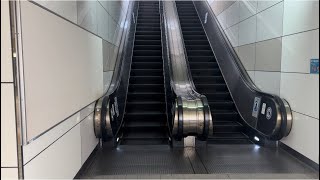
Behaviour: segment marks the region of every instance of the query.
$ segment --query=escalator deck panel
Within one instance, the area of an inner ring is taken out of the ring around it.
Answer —
[[[159,3],[158,1],[145,1],[143,2],[139,2],[138,17],[135,35],[135,39],[133,53],[126,106],[124,118],[124,124],[122,128],[123,133],[120,139],[120,145],[157,145],[168,144],[168,136],[166,122],[166,114],[164,82],[162,53],[161,34],[160,24]]]
[[[240,117],[234,104],[228,89],[210,46],[209,42],[205,34],[205,32],[202,26],[196,10],[192,1],[176,1],[177,9],[183,37],[190,68],[194,83],[198,92],[205,95],[208,99],[213,119],[214,133],[208,140],[209,143],[218,144],[246,144],[251,142],[245,134],[242,124],[238,123]]]

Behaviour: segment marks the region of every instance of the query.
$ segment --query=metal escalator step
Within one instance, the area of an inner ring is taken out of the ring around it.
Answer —
[[[189,62],[190,68],[193,69],[210,69],[219,68],[218,64],[216,63],[218,62]]]
[[[196,87],[198,91],[204,93],[204,94],[208,92],[208,93],[217,92],[224,92],[228,91],[228,89],[226,85],[227,84],[222,83],[224,84],[195,84]]]
[[[164,92],[164,85],[162,84],[129,84],[129,92],[145,92],[149,93],[151,92],[155,92],[159,93],[160,92]]]
[[[209,102],[210,109],[214,112],[216,110],[235,110],[235,106],[233,102],[234,101],[213,101],[215,102],[209,101],[208,104]]]
[[[163,56],[133,56],[133,57],[132,61],[135,62],[163,62],[162,57]]]
[[[211,49],[210,45],[186,45],[185,47],[187,51],[192,50],[211,50]]]
[[[212,110],[211,112],[212,118],[216,120],[217,121],[238,121],[239,117],[239,115],[236,111],[230,110],[229,111],[223,110]]]
[[[201,26],[201,23],[200,22],[196,23],[183,23],[181,22],[180,24],[182,28],[185,27],[196,27]]]
[[[144,34],[146,35],[135,35],[135,39],[138,40],[161,40],[161,34],[155,35],[148,35]]]
[[[187,50],[187,55],[190,56],[214,56],[213,52],[210,50]],[[186,41],[188,41],[187,39]]]
[[[163,93],[148,93],[150,94],[146,93],[128,93],[127,98],[127,102],[142,101],[152,101],[165,102],[165,94]]]
[[[138,14],[140,16],[158,16],[158,18],[160,18],[160,14],[159,13],[151,12],[152,11],[148,12],[144,11],[139,11]]]
[[[138,18],[137,21],[138,25],[140,23],[158,23],[159,25],[160,21],[160,18],[148,18],[150,19],[142,18]]]
[[[126,121],[154,121],[152,120],[159,121],[165,121],[166,119],[166,114],[163,113],[158,111],[157,112],[155,111],[149,112],[140,111],[136,112],[128,113],[126,111],[125,116],[126,117],[124,117]]]
[[[193,80],[195,84],[207,84],[224,83],[224,81],[223,76],[193,76]]]
[[[134,102],[127,102],[126,107],[126,113],[131,113],[143,111],[144,112],[152,112],[165,113],[165,104],[164,102],[146,101],[140,102],[136,101]]]
[[[195,34],[191,35],[187,34],[189,35],[186,34],[184,35],[183,36],[184,40],[207,40],[207,39],[206,35],[197,35]]]
[[[214,62],[216,61],[214,56],[188,56],[188,61],[191,62]]]
[[[137,40],[133,43],[135,43],[135,45],[161,45],[161,40]]]
[[[160,27],[136,27],[136,30],[139,31],[159,31],[160,29]]]
[[[188,18],[184,19],[186,18],[181,18],[180,21],[182,23],[201,23],[201,22],[198,17],[194,18]]]
[[[221,76],[221,74],[220,69],[216,68],[214,69],[191,69],[191,72],[192,76]]]
[[[147,127],[141,126],[143,127],[139,127],[125,128],[125,133],[123,134],[123,138],[132,139],[150,139],[165,138],[167,137],[166,132],[166,130],[164,126],[150,127],[145,126]]]
[[[161,34],[160,28],[158,31],[140,31],[136,32],[135,36],[136,35],[157,35]]]
[[[214,93],[206,93],[205,96],[207,97],[208,101],[232,101],[232,100],[231,96],[229,92],[216,92]]]
[[[230,133],[234,132],[232,133],[241,132],[243,130],[243,126],[238,122],[228,121],[213,121],[213,132],[218,133]]]
[[[132,76],[131,75],[129,83],[130,82],[132,84],[162,84],[164,83],[164,79],[163,76]]]
[[[199,31],[203,31],[203,28],[201,27],[183,27],[182,32],[183,34],[184,32],[197,31],[198,32]]]
[[[161,69],[163,68],[163,64],[160,60],[159,62],[133,62],[131,68],[134,69]]]
[[[159,69],[132,69],[130,75],[133,76],[162,76],[163,74],[162,68],[161,70]]]
[[[162,56],[162,50],[134,50],[133,52],[133,56]]]
[[[149,121],[143,120],[135,120],[135,121],[128,119],[130,120],[126,120],[125,125],[125,126],[130,128],[145,127],[149,128],[156,127],[160,127],[165,128],[166,124],[165,121],[159,121],[158,119],[158,121],[151,119],[147,120]]]
[[[200,30],[196,31],[184,31],[181,33],[185,36],[186,35],[206,35],[204,31],[203,30]]]
[[[160,45],[150,45],[146,46],[142,45],[137,45],[134,47],[134,51],[139,50],[155,50],[162,51],[162,46]]]
[[[206,40],[185,40],[184,43],[185,41],[185,45],[210,45],[208,41]]]

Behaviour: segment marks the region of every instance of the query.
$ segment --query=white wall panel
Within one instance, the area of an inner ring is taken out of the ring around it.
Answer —
[[[237,47],[239,44],[239,26],[237,25],[235,25],[225,30],[225,32],[233,47]]]
[[[274,38],[283,36],[282,35],[283,29],[283,2],[280,3],[262,12],[257,15],[257,41],[260,41]]]
[[[313,30],[315,31],[311,31],[297,34],[283,37],[282,52],[282,71],[287,72],[294,72],[309,73],[310,71],[310,59],[319,59],[319,30]]]
[[[269,8],[277,3],[281,1],[282,0],[269,0],[265,1],[261,0],[258,0],[257,8],[257,12],[260,12],[268,8]]]
[[[77,24],[86,29],[96,34],[97,34],[97,30],[98,26],[97,21],[97,6],[98,2],[96,1],[77,1]]]
[[[1,1],[1,82],[13,82],[13,71],[12,64],[11,45],[11,37],[10,26],[9,7],[9,1]]]
[[[35,2],[46,8],[63,17],[75,23],[77,23],[77,2],[76,0],[60,1],[49,1],[37,0]]]
[[[294,0],[285,0],[284,3],[284,25],[283,23],[284,30],[283,34],[286,35],[318,28],[319,28],[319,1],[317,0],[300,1]]]
[[[270,93],[276,95],[280,95],[280,87],[281,73],[279,72],[271,72],[255,71],[255,83],[258,88],[267,93]]]
[[[115,37],[114,39],[115,35],[115,32],[118,25],[117,24],[109,15],[108,28],[109,28],[108,32],[108,35],[109,39],[112,44],[115,44]]]
[[[234,3],[236,2],[234,1],[222,1],[216,0],[211,3],[210,4],[212,5],[210,5],[213,10],[213,12],[217,15],[218,15],[229,7]]]
[[[254,70],[255,66],[255,50],[256,52],[255,44],[248,44],[250,45],[239,46],[238,49],[238,55],[242,63],[246,70]]]
[[[302,74],[294,73],[281,73],[281,97],[285,99],[289,102],[291,107],[294,111],[314,117],[319,119],[319,75]]]
[[[99,36],[103,38],[105,40],[110,42],[108,35],[108,26],[109,16],[107,12],[105,10],[103,6],[99,3],[97,3],[97,17],[98,31],[97,31]],[[107,0],[106,2],[108,2]]]
[[[82,109],[79,113],[80,113],[80,117],[81,121],[83,120],[93,112],[94,112],[95,104],[97,102],[94,102],[92,103],[86,107]]]
[[[240,7],[239,5],[240,11],[240,21],[241,21],[245,19],[250,17],[251,16],[256,14],[257,8],[257,1],[247,0],[241,0],[240,3]]]
[[[14,88],[12,83],[8,84],[1,84],[1,167],[17,167],[17,151],[16,130],[15,107],[14,98]]]
[[[22,32],[25,73],[25,83],[27,127],[27,134],[29,139],[33,138],[95,100],[102,95],[103,87],[102,50],[102,40],[99,38],[81,29],[29,2],[21,2],[23,32]]]
[[[255,71],[247,71],[247,72],[250,77],[253,83],[255,80]]]
[[[285,138],[281,140],[284,143],[305,156],[317,163],[319,163],[319,120],[297,113],[293,112],[293,117],[294,119],[292,129],[288,137]]]
[[[238,1],[234,3],[226,10],[227,22],[227,27],[230,27],[238,23],[240,20],[239,2]]]
[[[256,59],[255,70],[266,71],[281,71],[281,65],[282,45],[282,39],[280,38],[275,38],[277,39],[273,39],[256,43]]]
[[[226,11],[225,11],[221,13],[217,16],[219,22],[221,26],[224,30],[227,28],[227,18]]]
[[[18,180],[18,168],[1,168],[1,179],[14,179]]]
[[[49,131],[27,145],[23,146],[23,156],[24,164],[25,164],[46,148],[50,146],[49,145],[53,143],[64,134],[74,126],[81,121],[80,117],[80,113],[76,113],[76,114],[70,117],[66,120]]]
[[[239,23],[239,46],[241,46],[246,44],[255,43],[256,41],[257,31],[257,20],[256,16],[254,16]]]
[[[24,174],[26,179],[58,179],[56,178],[63,179],[69,179],[73,178],[81,167],[81,146],[80,125],[78,125],[71,130],[56,142],[42,152],[34,159],[24,166]]]
[[[81,163],[83,164],[87,159],[98,143],[99,141],[95,136],[94,132],[93,121],[93,113],[92,113],[80,123],[81,133]]]

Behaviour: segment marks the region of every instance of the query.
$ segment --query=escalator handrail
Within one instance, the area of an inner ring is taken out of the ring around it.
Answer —
[[[163,12],[163,18],[164,22],[163,23],[165,28],[165,32],[166,42],[170,42],[169,39],[173,40],[175,38],[174,42],[181,48],[172,48],[169,43],[167,43],[167,47],[169,64],[170,74],[170,78],[171,86],[173,90],[177,97],[182,97],[186,99],[199,99],[202,95],[196,91],[193,82],[192,77],[190,73],[190,69],[186,59],[186,56],[184,46],[182,39],[182,35],[179,22],[178,21],[178,16],[175,8],[175,4],[171,1],[164,1]],[[170,36],[168,32],[171,26],[170,25],[167,18],[170,18],[170,22],[175,24],[173,28],[178,28],[178,31],[175,31],[175,37]],[[179,67],[185,67],[185,69],[179,71],[175,71],[179,69],[173,67],[174,61],[185,65]],[[172,9],[169,13],[165,3],[173,3]],[[181,73],[185,73],[179,82],[175,77]],[[184,87],[185,91],[180,91],[182,90],[176,87]],[[176,53],[174,58],[173,50]],[[177,60],[180,58],[180,61]],[[166,14],[171,13],[172,14]]]
[[[125,42],[129,33],[129,30],[125,30],[124,28],[126,28],[130,29],[130,26],[128,26],[126,20],[130,15],[129,10],[131,5],[132,7],[133,3],[130,1],[129,0],[130,4],[128,6],[128,10],[125,17],[125,21],[123,25],[124,29],[123,27],[120,40],[119,44],[120,43],[117,53],[116,61],[116,65],[115,65],[113,74],[112,79],[108,88],[106,91],[104,96],[108,96],[113,93],[115,92],[115,91],[118,87],[120,83],[120,79],[123,73],[124,67],[123,69],[124,64],[122,60],[125,55],[126,54],[121,53],[121,51],[123,52],[124,47],[126,44]]]
[[[188,71],[188,77],[193,90],[196,92],[197,92],[196,87],[194,84],[193,79],[191,72],[191,70],[189,62],[187,59],[188,59],[186,47],[183,34],[182,35],[181,23],[178,15],[176,1],[174,1],[174,4],[173,2],[175,9],[174,7],[175,14],[176,14],[178,18],[177,17],[178,24],[181,26],[178,26],[179,31],[181,36],[182,41],[181,41],[184,53],[184,56],[187,61],[186,62],[187,67]],[[200,96],[204,96],[205,95],[201,95],[198,93]]]
[[[175,99],[173,107],[173,123],[172,133],[177,141],[182,139],[182,138],[190,135],[195,136],[200,140],[206,140],[213,132],[212,120],[211,113],[206,96],[201,94],[196,91],[191,74],[191,71],[187,60],[185,48],[182,37],[182,31],[180,25],[176,7],[174,1],[163,1],[162,15],[161,22],[164,33],[164,43],[163,47],[166,53],[163,52],[164,59],[166,59],[169,73],[171,88],[175,96]]]

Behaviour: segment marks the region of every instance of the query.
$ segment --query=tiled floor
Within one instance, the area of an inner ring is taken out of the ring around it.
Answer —
[[[78,174],[77,178],[117,179],[319,179],[319,173],[284,151],[280,149],[266,148],[255,145],[208,145],[207,147],[194,149],[195,148],[171,148],[167,146],[138,146],[134,147],[130,146],[121,146],[116,149],[106,148],[98,149],[82,169],[81,173]]]

